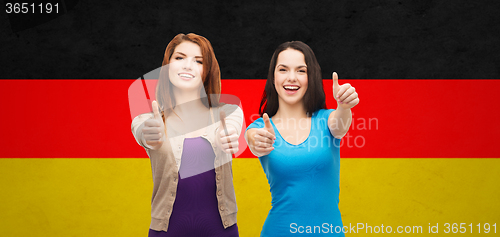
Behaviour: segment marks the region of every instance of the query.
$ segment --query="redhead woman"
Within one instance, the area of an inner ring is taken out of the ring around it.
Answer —
[[[311,48],[301,41],[291,41],[279,45],[271,59],[267,81],[259,112],[262,117],[254,121],[247,129],[245,136],[251,152],[259,158],[269,183],[272,199],[272,205],[262,229],[261,236],[294,236],[301,233],[310,233],[314,235],[343,236],[341,214],[338,207],[340,186],[339,187],[340,157],[339,153],[340,139],[347,133],[352,118],[351,109],[360,102],[354,87],[348,84],[339,85],[337,74],[333,72],[333,94],[337,103],[337,110],[326,109],[320,67]]]
[[[191,33],[176,35],[166,48],[156,92],[156,100],[152,104],[153,112],[139,115],[132,122],[132,132],[137,142],[144,147],[150,159],[153,176],[153,192],[151,209],[151,223],[149,233],[149,237],[160,236],[204,236],[231,237],[238,236],[238,228],[236,224],[237,207],[232,177],[231,158],[238,148],[238,138],[243,124],[243,114],[239,106],[220,103],[221,80],[219,66],[210,42],[204,37]]]

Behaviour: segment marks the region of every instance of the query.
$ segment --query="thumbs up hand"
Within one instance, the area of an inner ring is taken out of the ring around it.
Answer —
[[[263,118],[265,126],[263,129],[270,133],[271,135],[272,133],[272,138],[275,139],[275,134],[274,129],[271,124],[270,119],[267,113],[264,113],[263,116]]]
[[[153,148],[153,150],[157,150],[158,149],[162,146],[163,142],[163,137],[165,130],[163,120],[159,112],[158,102],[154,101],[152,103],[153,113],[154,111],[154,117],[149,119],[145,121],[142,130],[143,137],[147,144]]]
[[[353,87],[348,83],[342,84],[344,85],[339,85],[338,80],[338,76],[336,72],[335,71],[332,75],[333,81],[333,95],[338,104],[337,109],[350,109],[357,105],[359,101],[358,95],[354,87]]]
[[[220,113],[220,124],[217,135],[217,139],[216,140],[218,145],[225,153],[230,154],[234,154],[238,152],[239,148],[238,149],[239,144],[238,142],[239,136],[235,128],[231,126],[227,127],[225,122],[226,118],[226,114],[225,112],[221,110]]]
[[[265,127],[259,129],[253,128],[255,129],[250,129],[248,135],[247,139],[249,147],[253,154],[259,157],[267,155],[274,149],[273,145],[275,140],[275,133],[267,113],[264,113],[263,118]]]

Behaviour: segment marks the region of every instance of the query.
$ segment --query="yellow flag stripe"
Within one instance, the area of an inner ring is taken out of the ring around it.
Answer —
[[[0,211],[0,229],[3,236],[126,236],[147,236],[152,188],[151,170],[149,160],[141,158],[111,159],[90,158],[86,159],[41,159],[31,158],[27,159],[0,159]],[[482,236],[485,230],[484,224],[489,222],[491,235],[496,222],[496,233],[500,233],[500,188],[498,184],[500,171],[500,159],[415,159],[391,158],[387,159],[341,159],[341,181],[340,208],[344,224],[371,226],[373,231],[390,226],[394,234],[397,227],[420,226],[424,234],[429,232],[429,227],[438,225],[439,236],[445,235],[445,223],[456,224],[466,223],[467,231],[459,236],[477,236],[480,223]],[[235,159],[233,163],[234,179],[239,210],[238,222],[241,237],[258,236],[270,208],[271,197],[268,184],[258,159]],[[370,235],[363,230],[359,230],[359,236]],[[413,234],[400,233],[406,236]]]

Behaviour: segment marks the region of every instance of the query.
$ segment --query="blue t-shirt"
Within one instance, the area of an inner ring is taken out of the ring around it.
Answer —
[[[312,114],[311,121],[311,129],[308,138],[299,145],[293,145],[284,140],[271,119],[271,123],[275,131],[276,139],[273,145],[275,149],[265,156],[259,157],[260,161],[269,183],[272,197],[272,207],[262,228],[261,236],[295,236],[305,234],[311,235],[343,236],[341,215],[338,207],[340,186],[339,185],[340,159],[339,151],[340,141],[332,136],[328,127],[328,117],[333,110],[320,109]],[[247,129],[264,127],[263,118],[258,118]],[[301,123],[297,122],[297,129]]]

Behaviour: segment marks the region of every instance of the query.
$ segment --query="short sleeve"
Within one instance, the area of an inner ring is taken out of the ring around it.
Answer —
[[[334,140],[338,148],[340,145],[340,140],[342,139],[335,138],[331,133],[329,128],[328,127],[328,121],[329,117],[333,111],[336,111],[333,109],[322,109],[317,111],[317,121],[319,129],[324,130],[325,134],[329,134]]]
[[[264,127],[264,123],[262,117],[259,118],[249,125],[246,130],[253,128],[262,128]]]
[[[328,119],[330,115],[333,111],[336,111],[333,109],[321,109],[319,110],[318,111],[318,118],[324,119]]]

